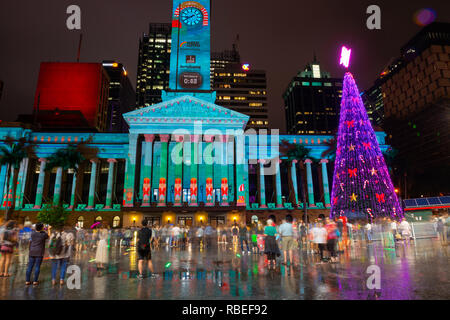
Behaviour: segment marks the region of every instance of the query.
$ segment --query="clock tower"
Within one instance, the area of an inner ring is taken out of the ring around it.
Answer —
[[[210,89],[210,0],[184,1],[186,0],[173,0],[172,21],[172,38],[170,68],[169,91],[183,92],[185,93],[193,91],[209,91]]]

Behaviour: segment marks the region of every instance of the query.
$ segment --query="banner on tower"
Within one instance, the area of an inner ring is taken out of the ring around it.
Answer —
[[[210,90],[210,1],[206,0],[190,1],[174,0],[173,14],[172,19],[172,40],[169,88],[173,90]]]

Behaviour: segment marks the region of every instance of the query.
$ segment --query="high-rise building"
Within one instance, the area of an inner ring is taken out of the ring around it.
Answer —
[[[129,78],[127,72],[122,63],[111,61],[103,61],[102,65],[108,74],[110,79],[109,90],[108,104],[107,127],[107,132],[127,132],[128,127],[122,116],[125,113],[135,109],[135,102],[136,94]]]
[[[240,55],[237,48],[237,43],[233,44],[233,45],[231,50],[226,50],[218,52],[211,52],[211,85],[213,87],[215,70],[220,69],[224,69],[231,64],[240,64],[241,62]]]
[[[101,63],[74,63],[52,62],[41,62],[34,103],[34,113],[41,122],[46,120],[39,115],[50,113],[57,116],[61,114],[72,113],[81,113],[90,128],[103,132],[107,129],[107,116],[108,104],[109,78]],[[80,125],[84,126],[84,121],[80,121]]]
[[[384,108],[385,123],[384,127],[389,135],[388,138],[394,148],[399,150],[398,158],[406,163],[401,168],[408,177],[408,181],[401,189],[411,191],[406,194],[411,196],[430,195],[437,195],[441,193],[450,192],[447,181],[450,177],[450,128],[448,124],[450,120],[450,23],[432,23],[424,28],[416,35],[401,49],[400,66],[390,72],[381,86]]]
[[[140,108],[158,103],[162,101],[161,97],[162,91],[168,89],[169,83],[171,44],[171,37],[172,27],[170,23],[151,23],[149,26],[149,34],[144,33],[139,43],[139,51],[137,72],[136,95],[136,107]]]
[[[384,98],[385,96],[382,91],[382,85],[389,79],[392,74],[395,74],[396,71],[401,68],[404,63],[404,58],[398,58],[390,62],[383,70],[379,77],[375,82],[373,86],[362,93],[362,98],[370,120],[372,124],[382,128],[384,125]]]
[[[289,134],[332,134],[337,129],[339,108],[342,94],[342,79],[331,78],[330,73],[321,70],[320,64],[314,56],[314,61],[309,64],[292,79],[287,89],[283,95],[285,105],[286,125],[286,129]]]
[[[214,69],[213,86],[213,90],[217,91],[216,103],[225,107],[250,116],[248,123],[246,128],[265,129],[269,128],[267,97],[267,87],[266,72],[263,70],[253,70],[250,65],[244,66],[239,63],[230,63],[225,63],[225,69]],[[217,64],[219,60],[217,58],[215,63]]]

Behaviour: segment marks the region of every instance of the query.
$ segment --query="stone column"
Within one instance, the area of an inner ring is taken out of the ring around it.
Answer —
[[[276,163],[276,184],[275,182],[276,188],[276,202],[277,202],[276,206],[279,208],[283,207],[282,198],[281,179],[281,173],[280,164],[282,161],[278,159],[275,159]]]
[[[114,175],[115,165],[118,161],[115,159],[111,159],[111,158],[107,160],[109,164],[108,174],[107,185],[107,189],[106,200],[105,209],[111,209],[112,207],[113,185],[114,187]]]
[[[75,205],[76,188],[77,180],[77,175],[78,175],[77,171],[79,167],[77,164],[77,170],[74,169],[72,185],[71,192],[71,197],[69,209],[73,209]]]
[[[267,208],[266,202],[265,191],[265,182],[264,165],[266,161],[264,159],[260,159],[259,161],[258,159],[259,165],[259,187],[260,199],[260,203],[259,207],[262,208]]]
[[[15,208],[17,209],[22,208],[23,197],[25,188],[27,174],[28,164],[28,158],[24,158],[21,162],[18,176],[16,189],[15,198]]]
[[[160,135],[161,144],[160,167],[159,190],[158,198],[158,202],[157,206],[166,206],[167,184],[167,171],[168,149],[168,143],[171,135]]]
[[[206,197],[205,206],[214,206],[214,200],[213,193],[214,187],[213,180],[214,182],[213,169],[213,161],[214,159],[212,155],[213,146],[213,142],[214,136],[210,135],[205,135],[204,140],[207,144],[204,151],[204,156],[205,154],[204,161],[205,168],[206,186],[205,185],[206,193]]]
[[[174,206],[182,206],[183,198],[183,157],[184,151],[183,147],[184,135],[175,135],[174,138],[176,142],[175,150],[177,150],[177,154],[173,156],[176,158],[172,160],[176,161],[175,162],[174,185]]]
[[[153,143],[155,136],[152,134],[145,134],[145,147],[143,157],[144,155],[144,164],[142,169],[143,173],[143,183],[141,187],[142,189],[142,207],[148,207],[150,206],[152,191],[151,185],[152,177],[152,164],[153,158],[152,151]]]
[[[89,161],[92,163],[91,170],[90,181],[89,190],[88,205],[87,209],[93,209],[94,207],[95,199],[95,195],[97,175],[97,164],[98,160],[97,159],[93,159]]]
[[[293,186],[294,197],[295,205],[298,205],[298,189],[297,180],[296,165],[298,161],[297,160],[293,160],[291,166],[291,178]]]
[[[5,187],[6,178],[8,167],[8,165],[4,165],[1,167],[0,178],[0,199],[3,199]]]
[[[62,167],[58,167],[57,170],[56,176],[54,189],[53,204],[54,205],[56,206],[59,205],[61,193],[61,189],[62,173]]]
[[[191,135],[190,138],[191,155],[190,172],[190,194],[191,200],[189,204],[191,206],[198,206],[198,153],[198,149],[199,135]]]
[[[227,168],[228,166],[228,200],[229,204],[231,202],[236,203],[236,196],[235,198],[236,190],[234,189],[235,183],[235,178],[234,151],[234,136],[228,136],[227,151],[227,155],[228,163]]]
[[[245,135],[237,135],[236,138],[236,181],[237,189],[236,187],[237,197],[237,206],[246,206],[249,199],[247,199],[248,185],[248,176],[246,176],[246,170],[247,161],[245,151]]]
[[[123,207],[134,207],[134,200],[136,168],[136,152],[137,146],[138,134],[129,134],[129,148],[127,157],[126,161],[125,176],[124,184]]]
[[[7,185],[4,202],[4,205],[3,205],[6,209],[12,207],[13,201],[13,190],[14,172],[15,168],[14,165],[11,165],[9,171],[10,171],[9,182]]]
[[[311,207],[315,207],[314,194],[313,184],[311,167],[312,161],[313,160],[307,159],[306,159],[304,163],[306,164],[307,176],[307,183],[309,206]]]
[[[229,195],[228,197],[229,193],[228,173],[227,154],[227,146],[229,141],[231,141],[231,136],[224,135],[220,135],[219,138],[219,142],[221,145],[221,206],[229,206],[229,199],[228,201]]]
[[[38,180],[36,195],[34,208],[37,209],[41,208],[42,204],[42,196],[44,188],[45,177],[45,173],[46,159],[42,158],[39,159],[40,163],[40,170]]]
[[[325,207],[330,209],[331,205],[330,200],[329,186],[327,168],[326,163],[327,165],[328,161],[327,159],[322,159],[320,162],[322,166],[322,174],[323,186]]]

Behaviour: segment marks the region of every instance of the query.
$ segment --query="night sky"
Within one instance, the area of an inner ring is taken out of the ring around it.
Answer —
[[[377,76],[392,58],[397,57],[401,46],[422,28],[413,22],[413,14],[419,9],[427,7],[432,8],[437,12],[437,21],[450,22],[450,1],[434,0],[370,0],[308,1],[292,0],[264,1],[250,0],[212,0],[212,51],[230,49],[236,35],[240,34],[240,52],[243,61],[250,63],[253,69],[267,70],[269,102],[269,114],[272,127],[278,127],[284,132],[284,110],[281,96],[293,76],[311,60],[315,51],[323,69],[329,71],[333,77],[342,77],[344,73],[337,63],[340,46],[344,43],[353,49],[351,69],[361,90],[370,87]],[[2,1],[0,5],[0,79],[6,83],[0,104],[0,119],[13,122],[20,113],[31,113],[39,69],[40,61],[75,61],[80,31],[66,29],[66,7],[74,3],[81,7],[81,19],[83,38],[81,62],[98,62],[111,59],[119,61],[125,65],[134,86],[136,81],[138,42],[143,32],[148,32],[148,23],[153,22],[170,22],[172,0],[27,0]],[[366,8],[372,4],[380,5],[382,13],[382,29],[373,31],[366,28]]]

